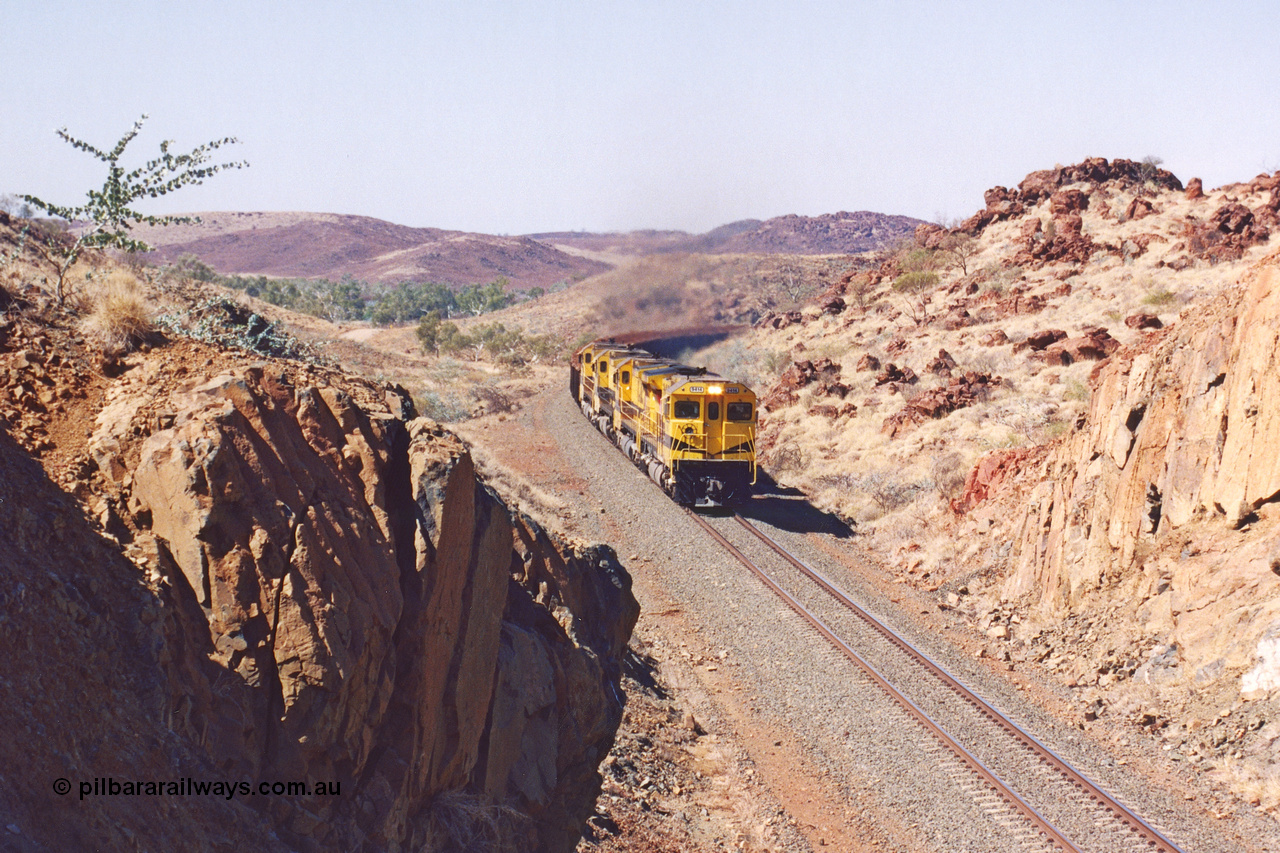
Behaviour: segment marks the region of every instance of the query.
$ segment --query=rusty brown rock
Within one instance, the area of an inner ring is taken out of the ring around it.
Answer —
[[[1013,345],[1013,352],[1017,353],[1029,349],[1036,351],[1043,350],[1051,345],[1068,337],[1068,333],[1064,330],[1058,329],[1048,329],[1035,332]]]
[[[819,303],[820,313],[828,315],[837,315],[846,310],[846,304],[844,299],[839,296],[833,296],[824,297]]]
[[[987,373],[967,371],[962,376],[952,379],[947,386],[929,390],[908,401],[902,409],[886,418],[882,425],[881,432],[895,438],[927,420],[941,418],[958,409],[966,407],[987,398],[992,387],[999,384],[1002,380]]]
[[[1144,312],[1140,312],[1126,317],[1124,322],[1127,327],[1140,330],[1146,330],[1150,329],[1154,330],[1163,328],[1163,324],[1156,315]]]
[[[940,349],[937,355],[925,368],[928,372],[943,376],[951,376],[951,371],[957,367],[957,363],[954,358],[944,349]]]
[[[822,358],[817,361],[802,360],[793,363],[782,375],[765,396],[761,398],[761,404],[772,411],[797,402],[799,389],[814,385],[817,395],[845,397],[849,390],[848,386],[839,381],[842,367],[828,358]]]
[[[1133,220],[1141,219],[1145,217],[1159,212],[1153,203],[1147,199],[1142,197],[1134,197],[1126,209],[1125,214],[1126,219]]]
[[[1081,212],[1089,207],[1089,197],[1081,190],[1072,188],[1060,190],[1052,194],[1049,199],[1050,211],[1054,216]]]
[[[949,233],[947,229],[934,223],[925,222],[915,227],[914,238],[917,244],[926,249],[935,250],[939,248]]]
[[[880,360],[870,353],[866,353],[857,361],[856,370],[859,372],[876,371],[880,370],[881,366]]]
[[[960,514],[967,513],[985,501],[989,495],[1011,478],[1029,466],[1029,461],[1040,453],[1039,448],[1015,448],[995,451],[982,457],[967,476],[961,498],[950,501],[952,510]]]
[[[1002,329],[996,329],[978,339],[978,343],[983,346],[997,346],[1005,344],[1009,342],[1008,336]]]
[[[895,363],[885,363],[883,370],[875,377],[874,386],[886,385],[891,383],[906,384],[913,384],[918,381],[917,375],[908,367],[899,368]]]
[[[1194,177],[1188,183],[1185,192],[1185,198],[1189,200],[1195,200],[1204,197],[1203,182],[1199,177]]]
[[[1253,224],[1254,216],[1251,210],[1239,203],[1230,203],[1222,206],[1215,211],[1210,221],[1218,231],[1224,234],[1243,234]]]
[[[174,702],[185,702],[175,729],[236,773],[261,778],[333,779],[352,785],[351,810],[317,815],[281,808],[278,828],[335,850],[422,846],[422,816],[441,792],[465,789],[517,806],[530,815],[540,849],[571,850],[598,788],[597,765],[621,717],[615,697],[623,650],[637,611],[625,573],[607,548],[580,553],[552,541],[525,518],[517,522],[479,481],[463,444],[426,418],[404,422],[412,407],[397,392],[299,383],[289,371],[259,365],[166,388],[161,427],[140,443],[137,469],[128,470],[128,425],[150,400],[145,383],[123,386],[104,408],[93,444],[103,473],[131,484],[130,507],[139,547],[161,567],[175,591],[168,630]],[[578,627],[571,638],[549,610],[568,607]]]

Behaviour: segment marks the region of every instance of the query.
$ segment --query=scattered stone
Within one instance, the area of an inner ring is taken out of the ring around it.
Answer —
[[[944,349],[940,349],[937,356],[925,367],[927,371],[939,376],[950,377],[952,369],[957,368],[957,363],[953,357]]]
[[[1140,330],[1155,329],[1159,329],[1163,328],[1163,323],[1156,315],[1148,313],[1137,313],[1125,318],[1124,322],[1127,327]]]
[[[860,372],[877,371],[881,369],[881,362],[873,354],[866,353],[857,361],[856,370]]]
[[[881,431],[892,439],[927,420],[941,418],[955,410],[969,406],[988,397],[991,389],[1002,381],[997,377],[993,378],[989,373],[966,371],[962,376],[952,379],[947,386],[929,390],[909,401],[903,409],[885,419]]]
[[[814,385],[817,394],[823,396],[835,396],[843,399],[849,391],[849,387],[840,381],[841,367],[828,358],[822,358],[815,362],[807,360],[794,362],[784,373],[761,401],[762,405],[772,410],[784,407],[793,403],[798,399],[798,392],[802,388]]]
[[[846,310],[846,304],[843,298],[834,295],[826,297],[819,302],[819,306],[821,314],[828,315],[838,315]]]
[[[1028,349],[1035,351],[1042,351],[1051,345],[1067,338],[1068,334],[1065,330],[1057,329],[1048,329],[1032,333],[1022,340],[1013,345],[1013,352],[1018,353]]]
[[[1053,193],[1049,200],[1051,214],[1055,216],[1083,211],[1089,206],[1089,197],[1079,189],[1064,189]]]
[[[1009,337],[1002,329],[995,329],[978,339],[978,343],[983,346],[989,347],[1002,345],[1009,343]]]

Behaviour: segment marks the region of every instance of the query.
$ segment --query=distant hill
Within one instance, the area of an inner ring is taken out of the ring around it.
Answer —
[[[510,279],[513,289],[548,288],[559,281],[585,277],[611,268],[607,264],[558,250],[544,242],[524,237],[505,237],[399,225],[370,217],[314,213],[213,212],[195,214],[201,222],[160,228],[138,227],[134,234],[156,248],[155,260],[169,263],[184,254],[194,254],[219,273],[286,277],[339,279],[346,275],[375,282],[432,281],[458,286],[489,282],[501,275]]]
[[[904,216],[883,214],[865,211],[842,212],[817,216],[786,215],[763,221],[750,219],[727,224],[699,236],[680,231],[639,231],[603,234],[584,232],[550,232],[530,235],[533,239],[570,249],[640,255],[668,252],[692,252],[714,254],[799,254],[803,255],[854,254],[877,249],[912,235],[922,220]]]

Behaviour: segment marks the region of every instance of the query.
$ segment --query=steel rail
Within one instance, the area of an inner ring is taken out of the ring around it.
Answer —
[[[793,610],[858,667],[942,745],[954,754],[996,794],[1024,817],[1055,849],[1070,853],[1085,853],[1069,840],[1051,823],[978,759],[960,744],[925,712],[891,683],[872,665],[841,639],[826,625],[699,515],[686,507],[686,511],[708,534],[754,574]]]
[[[922,665],[973,708],[1020,742],[1040,759],[1066,778],[1068,782],[1108,811],[1138,835],[1149,841],[1149,848],[1167,853],[1183,853],[1177,846],[1139,816],[1104,790],[1045,745],[975,693],[927,655],[868,612],[821,574],[802,562],[740,514],[735,513],[735,520],[794,567],[811,579],[888,641]]]

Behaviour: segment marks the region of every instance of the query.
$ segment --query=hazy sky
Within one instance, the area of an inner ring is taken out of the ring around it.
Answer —
[[[182,152],[212,138],[235,134],[242,142],[225,153],[252,165],[142,207],[149,213],[202,210],[300,210],[363,214],[411,225],[511,234],[548,230],[666,228],[704,231],[733,220],[863,209],[925,218],[964,217],[981,207],[986,187],[1016,184],[1029,171],[1083,159],[1158,156],[1185,181],[1198,175],[1211,187],[1280,168],[1280,4],[1273,2],[901,2],[632,0],[628,2],[430,2],[1,0],[0,38],[7,82],[0,90],[0,192],[29,192],[59,203],[78,204],[105,173],[103,166],[55,137],[58,126],[105,149],[144,112],[151,117],[125,165],[140,164],[168,137]]]

